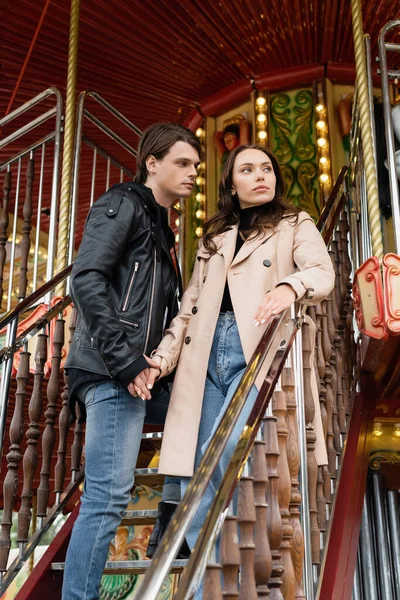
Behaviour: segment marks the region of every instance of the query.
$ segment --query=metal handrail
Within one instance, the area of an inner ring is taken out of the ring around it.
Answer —
[[[141,600],[154,600],[176,556],[199,506],[203,496],[239,416],[247,400],[250,391],[269,351],[271,350],[288,311],[274,318],[265,332],[249,363],[230,404],[227,408],[196,471],[191,479],[184,497],[176,510],[147,571],[142,583],[139,594]],[[304,305],[296,321],[291,320],[287,322],[288,329],[285,338],[281,340],[281,345],[276,351],[267,375],[262,385],[253,408],[240,437],[226,472],[209,511],[180,583],[175,600],[186,600],[191,581],[197,572],[209,538],[213,531],[219,517],[228,505],[242,469],[248,457],[269,401],[296,335],[302,324],[305,311]],[[338,203],[337,199],[347,168],[340,171],[341,182],[333,187],[327,202],[328,211],[323,213],[318,224],[319,230],[323,229],[330,212],[335,222],[346,197],[343,193]]]
[[[388,78],[391,74],[387,66],[387,50],[392,51],[400,52],[400,44],[388,44],[385,40],[387,33],[395,27],[400,27],[400,20],[395,20],[387,23],[380,32],[378,40],[381,75],[382,97],[386,139],[389,179],[395,246],[395,252],[400,255],[400,196],[396,170],[394,130],[391,111],[391,107]]]
[[[80,93],[78,101],[74,156],[74,175],[72,189],[70,220],[68,250],[68,263],[72,262],[74,255],[74,246],[76,223],[76,217],[79,188],[79,170],[82,142],[86,140],[83,135],[83,123],[85,117],[110,138],[132,155],[136,157],[136,150],[124,141],[121,137],[85,108],[85,103],[87,98],[91,97],[98,103],[126,126],[134,133],[140,137],[142,135],[142,131],[96,92],[90,91],[84,91]],[[123,169],[131,174],[127,168]]]
[[[12,321],[34,305],[39,300],[44,297],[47,293],[51,291],[61,282],[68,277],[72,269],[73,264],[70,264],[48,282],[47,282],[31,294],[12,309],[2,315],[0,319],[0,330],[9,325]]]

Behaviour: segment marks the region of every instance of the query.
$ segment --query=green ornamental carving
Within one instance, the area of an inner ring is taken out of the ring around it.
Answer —
[[[294,120],[297,133],[295,145],[295,153],[299,160],[304,161],[312,161],[316,156],[316,147],[313,142],[312,135],[313,98],[310,90],[302,90],[296,94],[295,99],[297,105],[294,107],[293,111],[296,116]]]
[[[290,108],[288,108],[290,101],[290,97],[286,94],[281,93],[274,96],[271,102],[271,118],[275,126],[276,131],[275,136],[276,143],[274,150],[278,160],[282,166],[290,162],[293,157],[293,148],[291,140],[291,129]]]
[[[313,94],[311,89],[303,89],[290,91],[286,93],[278,93],[270,96],[270,120],[269,145],[274,152],[282,168],[285,187],[285,197],[295,205],[308,212],[316,221],[321,211],[318,180],[317,156]]]

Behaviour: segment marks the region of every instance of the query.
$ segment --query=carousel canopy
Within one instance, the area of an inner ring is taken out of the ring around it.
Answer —
[[[81,2],[79,45],[78,90],[92,89],[104,96],[142,129],[155,120],[184,120],[196,106],[229,86],[254,79],[289,68],[317,64],[346,67],[354,63],[350,2],[346,0],[220,0],[85,0]],[[12,108],[18,106],[52,84],[64,92],[66,86],[70,3],[66,0],[50,0],[38,37]],[[1,77],[0,116],[5,113],[42,14],[48,0],[2,0],[0,10]],[[400,4],[392,0],[363,0],[364,31],[371,35],[373,53],[375,57],[379,31],[386,22],[400,16]]]

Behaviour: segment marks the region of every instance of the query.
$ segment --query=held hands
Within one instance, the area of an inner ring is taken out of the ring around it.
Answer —
[[[266,323],[270,322],[272,318],[291,306],[296,301],[296,294],[292,287],[288,284],[282,284],[266,294],[262,303],[258,308],[255,316],[254,325],[257,327]]]
[[[145,355],[145,358],[149,364],[149,368],[147,368],[137,375],[135,379],[128,386],[128,390],[133,397],[139,396],[142,400],[151,400],[151,395],[150,391],[152,388],[155,381],[160,374],[160,358],[156,356],[153,360]]]

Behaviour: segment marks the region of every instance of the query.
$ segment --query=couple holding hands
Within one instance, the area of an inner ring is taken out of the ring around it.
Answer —
[[[148,557],[152,555],[165,528],[234,393],[246,367],[271,318],[297,302],[315,305],[329,294],[334,284],[334,273],[326,247],[310,216],[285,201],[283,180],[279,164],[268,148],[252,144],[238,146],[229,154],[220,180],[218,212],[206,222],[196,255],[192,278],[183,295],[178,263],[172,256],[175,240],[168,223],[167,209],[191,195],[200,161],[200,143],[191,131],[177,124],[157,123],[146,130],[138,148],[136,181],[114,185],[91,207],[71,277],[72,296],[79,315],[67,362],[71,411],[74,416],[76,401],[86,422],[85,453],[85,482],[80,513],[73,530],[66,560],[62,600],[97,600],[110,542],[129,502],[144,423],[165,424],[158,472],[166,475],[158,519],[149,543]],[[186,538],[188,547],[181,548],[181,558],[192,549],[209,507],[257,395],[257,391],[269,367],[265,363],[252,390]]]

